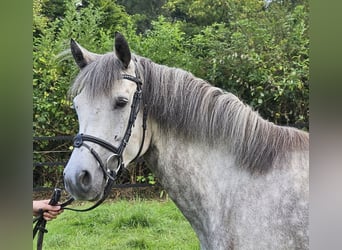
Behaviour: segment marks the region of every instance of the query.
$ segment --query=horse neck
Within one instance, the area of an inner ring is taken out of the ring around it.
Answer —
[[[212,149],[219,144],[218,149],[224,150],[225,154],[233,155],[238,164],[255,171],[267,171],[272,165],[274,160],[279,154],[288,150],[295,150],[307,147],[308,141],[305,135],[292,128],[281,128],[265,120],[248,106],[244,104],[233,94],[224,92],[201,79],[194,77],[191,73],[178,69],[156,64],[150,61],[144,61],[144,83],[144,101],[148,108],[150,116],[156,122],[163,133],[170,134],[184,139],[184,142],[191,141],[203,146],[208,143]]]
[[[212,228],[220,225],[219,221],[214,221],[217,219],[210,211],[216,211],[221,208],[229,209],[226,203],[229,198],[229,193],[237,189],[237,180],[241,180],[239,168],[235,164],[234,157],[223,149],[222,145],[217,144],[211,147],[207,144],[195,139],[189,139],[182,137],[175,131],[168,131],[167,133],[154,122],[153,130],[153,135],[150,148],[145,157],[149,166],[171,198],[190,222],[199,236],[204,238],[206,237],[200,235],[207,230],[223,232],[223,228]],[[200,216],[204,221],[199,221]],[[244,171],[243,175],[247,175]]]
[[[216,173],[222,173],[228,171],[232,168],[236,168],[235,164],[234,155],[230,154],[221,143],[210,145],[204,141],[197,138],[190,138],[182,136],[174,130],[170,130],[166,131],[154,121],[152,123],[152,136],[150,148],[147,153],[147,160],[150,161],[151,169],[161,178],[172,186],[173,181],[178,182],[178,176],[188,176],[188,180],[192,179],[193,175],[196,178],[200,176],[203,178],[208,178]]]

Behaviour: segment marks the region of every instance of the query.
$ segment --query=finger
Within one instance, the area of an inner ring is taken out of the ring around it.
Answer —
[[[51,217],[53,216],[47,212],[45,212],[43,216],[46,221],[50,221],[55,218]]]
[[[51,209],[48,213],[53,216],[56,216],[60,214],[62,212],[58,211],[51,211]]]
[[[44,219],[48,221],[56,218],[58,214],[53,214],[49,212],[45,212],[44,215]]]
[[[57,205],[58,206],[53,206],[49,205],[49,208],[48,206],[46,210],[53,211],[58,211],[62,208],[61,207]]]

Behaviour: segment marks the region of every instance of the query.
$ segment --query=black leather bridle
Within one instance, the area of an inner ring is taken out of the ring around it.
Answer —
[[[130,138],[133,127],[141,106],[142,101],[142,82],[139,77],[137,77],[130,75],[124,74],[121,76],[125,79],[135,82],[137,87],[133,97],[130,114],[127,127],[124,135],[119,146],[117,147],[102,139],[97,137],[81,133],[76,135],[73,143],[74,147],[78,148],[83,147],[87,148],[94,157],[98,163],[103,172],[104,177],[106,180],[106,185],[104,189],[104,192],[100,200],[99,200],[92,206],[86,209],[76,209],[64,207],[69,204],[74,200],[71,198],[67,201],[61,205],[65,209],[82,212],[88,211],[93,209],[102,203],[106,199],[110,192],[111,188],[121,171],[124,166],[123,159],[123,152]],[[90,146],[86,142],[91,142],[101,146],[106,149],[112,153],[107,159],[106,164],[102,161],[98,153]],[[132,161],[133,162],[139,157],[143,148],[145,139],[146,126],[147,114],[147,109],[143,106],[143,124],[142,126],[143,130],[142,141],[137,154]],[[117,166],[110,167],[111,160],[115,159],[115,161]]]
[[[61,204],[57,204],[60,198],[61,190],[57,188],[55,188],[54,192],[49,204],[52,205],[59,205],[63,209],[81,212],[89,211],[100,205],[108,196],[114,183],[120,174],[123,167],[124,167],[123,158],[123,152],[130,138],[133,127],[138,114],[141,108],[142,102],[142,83],[136,70],[136,76],[126,74],[122,74],[122,78],[136,83],[136,90],[133,96],[128,124],[124,135],[119,146],[117,147],[106,141],[100,138],[82,133],[75,135],[73,142],[73,146],[77,148],[83,147],[87,148],[94,157],[102,170],[106,183],[102,196],[95,204],[88,208],[84,209],[78,209],[65,207],[74,202],[74,197]],[[33,230],[33,239],[39,230],[39,234],[37,242],[37,250],[42,249],[43,237],[47,230],[45,229],[46,221],[43,217],[44,210],[41,210],[39,216],[35,217],[32,223],[36,223]],[[85,142],[92,142],[106,149],[112,153],[107,159],[106,164],[104,164],[99,155],[94,149]],[[142,126],[143,130],[142,141],[137,154],[132,161],[133,163],[140,155],[144,145],[146,128],[147,110],[145,106],[143,106],[143,122]],[[109,166],[112,160],[115,160],[116,166]]]

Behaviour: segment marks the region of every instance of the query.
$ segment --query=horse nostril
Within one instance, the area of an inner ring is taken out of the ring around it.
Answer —
[[[91,176],[89,172],[87,171],[82,171],[79,176],[79,181],[83,188],[84,189],[89,189],[90,187],[91,180]]]

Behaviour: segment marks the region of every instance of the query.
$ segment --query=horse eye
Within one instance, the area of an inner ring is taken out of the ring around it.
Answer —
[[[119,99],[118,97],[115,104],[115,108],[120,108],[124,107],[128,102],[128,99],[123,97],[119,97]]]

